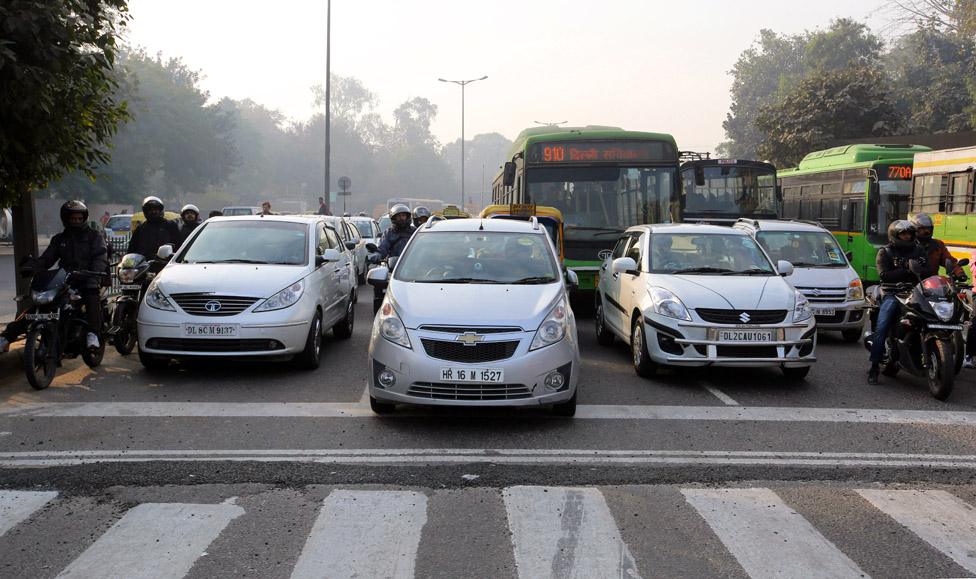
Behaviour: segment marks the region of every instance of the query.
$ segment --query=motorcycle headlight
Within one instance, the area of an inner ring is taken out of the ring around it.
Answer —
[[[145,302],[151,307],[155,309],[167,311],[176,311],[175,307],[174,307],[166,295],[154,284],[149,288],[145,297]]]
[[[383,303],[374,320],[373,335],[380,334],[384,339],[408,349],[412,349],[406,329],[399,317],[395,309],[387,298]]]
[[[947,321],[951,320],[954,314],[954,304],[949,301],[928,301],[929,304],[941,321]]]
[[[802,322],[808,320],[813,314],[806,297],[802,293],[797,290],[794,290],[795,294],[795,306],[793,316],[793,323]]]
[[[131,284],[135,279],[139,271],[135,269],[120,269],[118,273],[119,280],[123,283],[127,284]]]
[[[269,298],[259,306],[255,308],[254,312],[265,311],[270,311],[282,309],[289,307],[298,302],[302,295],[304,290],[304,284],[303,280],[299,280],[288,287],[278,292]]]
[[[568,327],[568,322],[569,312],[566,304],[565,297],[559,299],[540,326],[535,335],[529,349],[530,351],[545,347],[556,343],[560,341],[565,337]]]
[[[32,291],[32,300],[35,304],[44,305],[51,303],[57,295],[57,290],[55,289],[40,292],[38,291]]]
[[[858,301],[864,299],[863,285],[860,279],[857,279],[850,282],[847,291],[847,300],[852,301]]]
[[[658,287],[651,287],[648,291],[651,301],[652,312],[668,317],[688,321],[692,319],[686,307],[680,299],[672,292],[666,289]]]

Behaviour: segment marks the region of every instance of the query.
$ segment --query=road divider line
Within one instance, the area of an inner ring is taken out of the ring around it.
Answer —
[[[802,516],[789,507],[773,491],[763,488],[742,489],[681,489],[687,501],[695,508],[750,577],[754,579],[786,577],[825,578],[851,577],[862,578],[868,576],[856,564],[827,539]]]
[[[738,402],[717,388],[713,386],[707,385],[703,385],[704,388],[725,404],[729,406],[739,406]]]
[[[976,508],[944,490],[872,490],[856,490],[866,500],[971,573],[976,573]]]
[[[34,513],[56,497],[59,493],[52,491],[0,491],[0,537],[16,525],[30,517]]]
[[[332,578],[379,577],[410,579],[414,577],[416,558],[422,531],[427,521],[427,498],[423,493],[402,491],[359,491],[335,490],[326,498],[291,576],[294,579],[316,578],[326,576]]]
[[[131,509],[92,545],[59,574],[58,578],[87,577],[123,577],[130,579],[185,576],[198,558],[231,521],[244,513],[244,509],[235,505],[223,504],[143,503]]]
[[[554,577],[605,577],[640,578],[637,567],[628,547],[621,537],[616,523],[602,494],[595,488],[516,486],[504,489],[503,494],[519,577],[527,579]]]

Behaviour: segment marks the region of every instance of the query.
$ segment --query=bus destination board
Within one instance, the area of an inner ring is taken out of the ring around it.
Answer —
[[[913,175],[913,167],[910,165],[891,165],[882,168],[880,172],[882,180],[911,180]]]
[[[628,162],[635,163],[669,161],[675,160],[676,156],[670,143],[659,141],[564,141],[560,142],[536,143],[530,148],[527,161],[531,163],[555,164],[566,163],[613,163]]]

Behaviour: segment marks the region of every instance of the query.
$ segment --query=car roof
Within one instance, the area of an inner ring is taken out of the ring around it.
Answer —
[[[281,222],[304,223],[313,223],[321,220],[323,216],[313,215],[298,215],[294,214],[284,215],[269,215],[263,216],[259,214],[255,215],[219,216],[220,217],[210,218],[224,222],[229,221],[272,221]]]
[[[707,224],[685,223],[678,224],[646,224],[633,226],[627,229],[627,232],[641,232],[662,233],[687,234],[724,234],[747,235],[747,233],[725,226]]]
[[[824,227],[818,223],[792,220],[753,220],[741,220],[735,224],[739,226],[744,226],[756,231],[796,231],[819,232],[825,231]]]
[[[422,232],[442,232],[446,231],[469,232],[487,231],[496,232],[531,233],[537,233],[544,234],[546,230],[542,225],[535,229],[530,221],[525,221],[502,219],[463,218],[457,219],[442,219],[434,220],[431,225],[425,224],[420,228]]]

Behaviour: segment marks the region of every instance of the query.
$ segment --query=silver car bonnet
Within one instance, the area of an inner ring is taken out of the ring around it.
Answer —
[[[764,276],[669,275],[653,274],[648,277],[648,285],[665,288],[677,295],[688,308],[741,309],[793,309],[795,300],[795,290],[784,278],[776,275]]]
[[[564,290],[563,283],[536,285],[448,284],[403,282],[394,279],[388,288],[399,315],[407,328],[415,329],[423,325],[478,326],[516,326],[528,331],[536,330]]]
[[[157,285],[165,294],[184,293],[210,293],[220,295],[250,296],[264,298],[269,297],[308,275],[308,266],[261,265],[253,264],[197,264],[171,263],[159,274]]]
[[[853,280],[858,279],[857,274],[848,266],[844,267],[823,268],[795,267],[794,274],[788,278],[791,284],[798,287],[839,288],[846,289]]]

